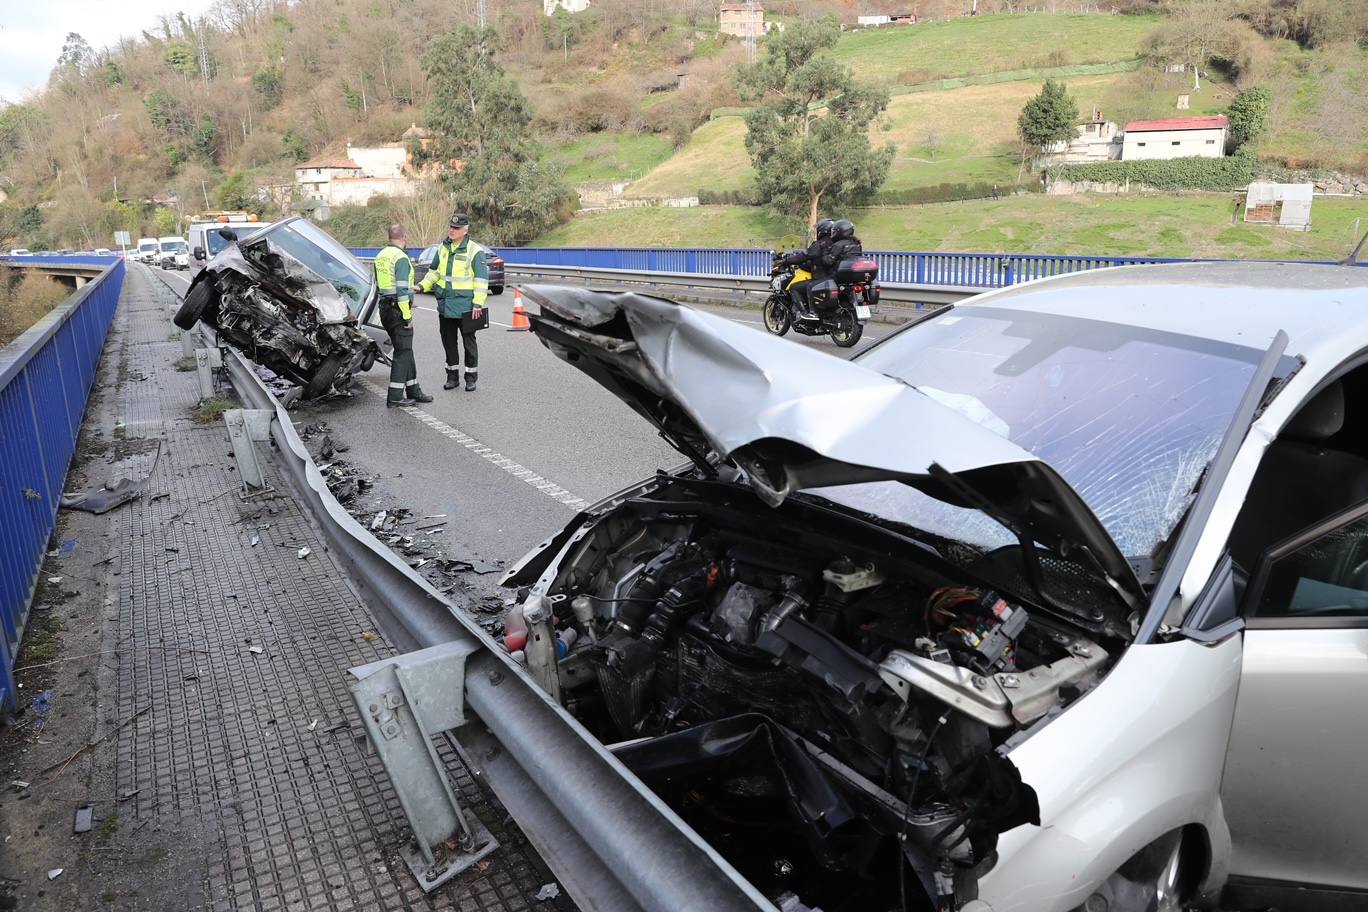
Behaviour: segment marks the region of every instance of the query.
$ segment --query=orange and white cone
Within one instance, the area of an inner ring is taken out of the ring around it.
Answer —
[[[514,296],[514,302],[512,318],[512,324],[507,331],[531,331],[531,325],[525,308],[522,299],[522,294],[519,287],[515,287]]]

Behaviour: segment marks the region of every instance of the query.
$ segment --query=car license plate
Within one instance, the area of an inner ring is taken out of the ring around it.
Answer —
[[[871,310],[869,306],[865,305],[857,305],[855,309],[857,318],[861,320],[868,320],[871,316]]]

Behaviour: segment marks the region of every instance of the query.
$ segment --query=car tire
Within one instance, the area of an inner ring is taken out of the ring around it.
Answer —
[[[498,285],[496,286],[490,286],[488,291],[489,295],[501,295],[504,290],[504,285]]]
[[[334,354],[328,356],[321,362],[310,381],[305,385],[302,397],[306,399],[314,399],[328,392],[331,388],[343,365],[343,360],[340,355]]]
[[[206,281],[199,284],[190,289],[173,319],[174,324],[182,330],[190,330],[197,324],[214,297],[214,291],[211,283]]]
[[[1198,869],[1200,852],[1192,835],[1180,830],[1172,832],[1152,843],[1134,856],[1098,887],[1080,909],[1105,908],[1112,912],[1181,912],[1189,906]]]

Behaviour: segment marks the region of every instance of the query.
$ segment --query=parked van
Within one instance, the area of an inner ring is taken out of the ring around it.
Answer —
[[[188,232],[189,244],[191,253],[190,260],[193,271],[197,273],[204,265],[231,242],[219,235],[219,229],[229,228],[243,238],[265,226],[253,215],[248,213],[226,212],[213,214],[213,219],[202,218],[191,223]]]
[[[137,261],[151,264],[159,254],[160,250],[157,238],[139,238],[137,248],[134,257]]]

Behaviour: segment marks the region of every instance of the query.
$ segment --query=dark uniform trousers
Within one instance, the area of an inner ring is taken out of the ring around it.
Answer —
[[[468,381],[476,378],[478,365],[478,346],[476,329],[462,330],[463,320],[459,317],[439,316],[440,335],[445,354],[445,364],[448,378],[453,381],[459,379],[462,349],[464,353],[464,365]]]
[[[399,401],[409,397],[410,391],[418,387],[416,363],[413,347],[414,332],[411,326],[407,328],[397,303],[392,298],[381,302],[381,324],[390,337],[393,348],[388,397],[392,401]]]

